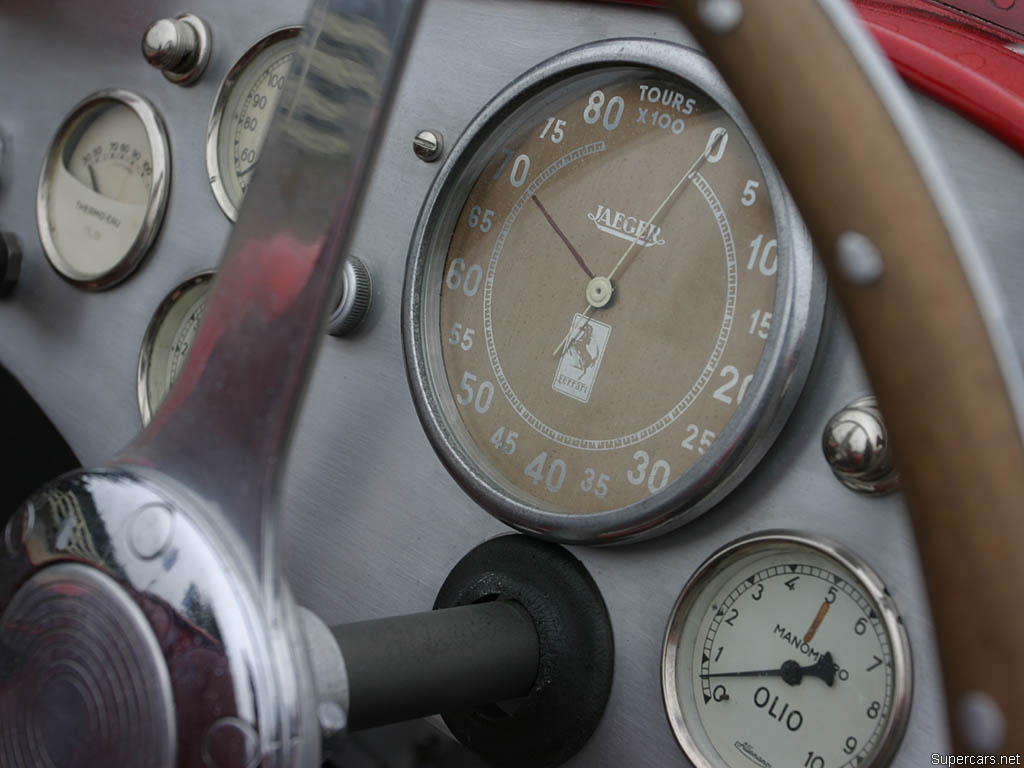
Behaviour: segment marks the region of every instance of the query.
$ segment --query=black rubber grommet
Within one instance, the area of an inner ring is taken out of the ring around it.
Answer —
[[[465,745],[495,765],[537,768],[560,765],[581,749],[597,727],[606,706],[612,683],[614,660],[613,637],[608,612],[596,584],[581,562],[561,546],[514,534],[490,540],[472,550],[456,565],[442,586],[433,608],[440,609],[498,599],[515,600],[528,611],[536,627],[539,643],[539,667],[535,686],[510,715],[494,705],[440,713],[453,734]]]

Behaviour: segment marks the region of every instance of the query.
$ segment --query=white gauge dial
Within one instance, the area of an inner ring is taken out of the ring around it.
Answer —
[[[237,215],[237,210],[246,192],[273,114],[279,99],[295,53],[295,44],[300,28],[292,27],[273,32],[252,46],[229,72],[220,88],[211,117],[207,154],[207,161],[211,184],[221,207],[233,221]]]
[[[168,171],[166,137],[158,117],[147,102],[126,91],[100,92],[79,104],[58,130],[40,179],[37,209],[41,239],[50,262],[64,277],[86,288],[106,288],[124,277],[139,263],[155,236],[165,207]]]
[[[903,628],[881,583],[863,564],[833,545],[793,535],[756,536],[730,545],[707,561],[683,591],[668,628],[663,661],[663,683],[670,720],[681,745],[698,766],[720,768],[803,766],[810,768],[885,766],[904,729],[910,688],[909,652]]]
[[[140,355],[138,374],[138,391],[140,411],[143,423],[147,423],[159,407],[181,372],[195,339],[206,305],[212,282],[213,272],[205,272],[191,278],[175,288],[158,307],[147,330]]]

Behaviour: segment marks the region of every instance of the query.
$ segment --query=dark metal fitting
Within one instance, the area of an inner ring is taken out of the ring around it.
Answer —
[[[452,570],[435,600],[435,610],[507,599],[522,606],[533,621],[539,645],[539,668],[532,687],[523,699],[504,708],[496,704],[441,711],[442,717],[458,740],[496,766],[543,768],[562,764],[581,749],[598,726],[610,694],[614,663],[614,641],[608,612],[597,585],[580,561],[561,546],[514,534],[490,540],[470,551]]]

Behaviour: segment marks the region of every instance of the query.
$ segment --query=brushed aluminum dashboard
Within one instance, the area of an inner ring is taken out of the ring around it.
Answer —
[[[150,316],[170,288],[197,272],[216,267],[230,227],[208,187],[204,153],[208,118],[220,79],[251,43],[274,28],[301,22],[305,3],[266,0],[232,3],[196,0],[187,10],[164,0],[144,0],[100,13],[98,4],[13,0],[0,9],[0,52],[7,74],[0,83],[0,228],[16,233],[25,249],[21,280],[14,293],[0,302],[0,362],[22,381],[86,466],[103,463],[140,429],[135,373],[140,345]],[[517,75],[558,52],[589,41],[632,35],[693,44],[679,24],[659,11],[624,6],[544,0],[428,0],[370,184],[352,247],[372,272],[374,293],[369,316],[353,337],[325,337],[294,444],[286,483],[283,534],[287,575],[298,600],[332,624],[427,610],[449,569],[474,545],[508,530],[473,504],[448,475],[427,442],[415,413],[404,368],[400,310],[406,256],[416,217],[438,166],[421,162],[412,152],[412,138],[423,127],[439,130],[450,147],[482,106]],[[608,604],[617,643],[614,688],[602,725],[573,764],[583,766],[688,765],[665,720],[660,683],[661,645],[670,610],[683,584],[712,550],[741,535],[773,528],[791,528],[831,537],[858,553],[880,574],[901,609],[913,652],[914,694],[909,728],[893,765],[929,765],[931,753],[948,751],[942,690],[928,608],[909,521],[898,495],[866,500],[836,482],[820,453],[821,430],[832,413],[870,390],[844,324],[830,303],[814,367],[793,415],[765,459],[733,493],[701,519],[657,540],[619,548],[572,550],[589,567]],[[46,147],[63,116],[83,95],[112,86],[133,89],[149,98],[166,121],[173,169],[166,218],[155,247],[132,278],[105,293],[85,293],[60,278],[46,263],[35,227],[35,188]],[[1004,296],[1017,350],[1024,350],[1024,218],[1024,157],[934,102],[916,96],[984,245]],[[144,62],[138,48],[147,23],[186,10],[206,19],[215,41],[208,71],[193,88],[175,87]]]

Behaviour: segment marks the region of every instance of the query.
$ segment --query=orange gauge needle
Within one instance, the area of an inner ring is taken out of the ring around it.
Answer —
[[[827,601],[823,602],[803,639],[803,643],[810,643],[814,637],[817,631],[822,623],[830,608],[831,603]]]

